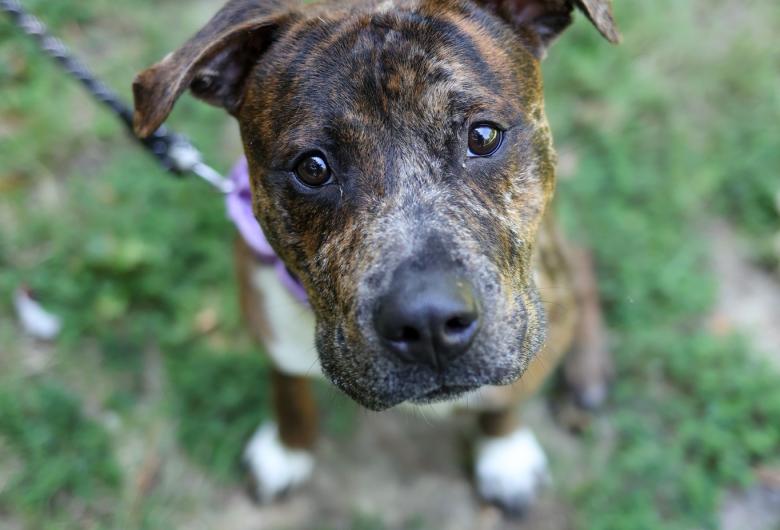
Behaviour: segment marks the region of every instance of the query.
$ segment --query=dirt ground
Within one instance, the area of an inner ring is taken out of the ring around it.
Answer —
[[[276,504],[265,507],[256,506],[241,488],[225,494],[223,507],[209,512],[207,517],[196,516],[183,528],[239,530],[347,528],[350,520],[361,520],[361,516],[382,522],[387,529],[488,530],[562,530],[575,528],[570,509],[549,489],[531,514],[521,520],[506,520],[496,508],[483,505],[476,497],[468,479],[465,438],[469,422],[464,418],[440,420],[400,411],[363,415],[353,436],[342,443],[327,437],[319,444],[317,466],[312,480],[302,488]],[[528,419],[547,445],[565,446],[570,450],[568,460],[577,453],[577,441],[551,422],[544,406],[537,402],[528,413]]]
[[[724,333],[739,331],[750,337],[756,351],[780,370],[780,282],[774,276],[750,263],[746,246],[729,225],[722,221],[715,221],[707,228],[712,250],[711,267],[718,281],[719,295],[710,323],[714,331]],[[775,471],[760,473],[759,485],[747,491],[731,492],[725,498],[720,515],[721,529],[726,530],[775,530],[780,528],[780,472]]]
[[[715,221],[710,224],[708,231],[712,247],[712,269],[718,281],[719,293],[711,323],[715,332],[726,333],[735,330],[748,334],[757,352],[765,356],[769,361],[780,369],[780,288],[777,277],[751,264],[747,247],[728,224],[722,221]]]

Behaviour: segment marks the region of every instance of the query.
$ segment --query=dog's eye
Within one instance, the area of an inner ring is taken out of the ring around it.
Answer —
[[[480,123],[472,126],[469,131],[468,138],[468,157],[487,157],[493,154],[500,147],[504,133],[494,125],[487,123]]]
[[[330,180],[330,170],[324,158],[319,154],[312,154],[302,159],[297,165],[295,169],[296,176],[305,184],[309,186],[316,187],[324,185]]]

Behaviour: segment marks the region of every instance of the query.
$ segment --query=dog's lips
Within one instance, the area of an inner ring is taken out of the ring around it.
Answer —
[[[322,369],[327,378],[356,402],[366,408],[377,411],[385,410],[403,403],[422,404],[455,400],[482,387],[511,384],[521,377],[527,364],[522,359],[534,357],[541,340],[527,341],[527,322],[523,292],[517,291],[510,315],[487,315],[486,323],[496,318],[501,322],[512,322],[517,324],[494,330],[494,335],[481,335],[476,343],[453,363],[440,371],[423,363],[404,362],[386,352],[372,336],[370,328],[366,335],[354,334],[350,341],[343,331],[347,325],[331,314],[324,315],[318,322],[318,335],[317,346]],[[371,306],[368,302],[359,306]],[[356,335],[364,340],[356,339]]]
[[[409,399],[411,402],[419,404],[451,400],[456,398],[466,393],[477,389],[482,385],[453,385],[441,384],[432,389],[422,393]]]

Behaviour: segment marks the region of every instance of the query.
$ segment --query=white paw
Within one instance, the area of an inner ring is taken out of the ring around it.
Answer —
[[[547,460],[543,450],[530,429],[519,429],[509,434],[501,437],[485,437],[478,441],[476,448],[475,469],[476,485],[481,496],[486,500],[499,506],[510,513],[522,514],[534,501],[541,486],[550,481],[547,469]]]
[[[244,451],[243,459],[252,476],[258,501],[264,503],[269,502],[279,495],[299,485],[307,480],[312,472],[314,464],[313,455],[308,451],[286,448],[282,443],[275,423],[269,422],[260,426],[249,441]]]

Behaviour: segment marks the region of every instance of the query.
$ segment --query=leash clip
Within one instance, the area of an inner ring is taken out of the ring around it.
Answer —
[[[224,194],[230,194],[234,189],[234,185],[232,181],[226,178],[215,169],[203,162],[202,156],[200,152],[186,140],[182,138],[178,138],[171,145],[167,154],[173,164],[175,171],[180,173],[189,172],[194,174],[210,184],[220,192]]]

